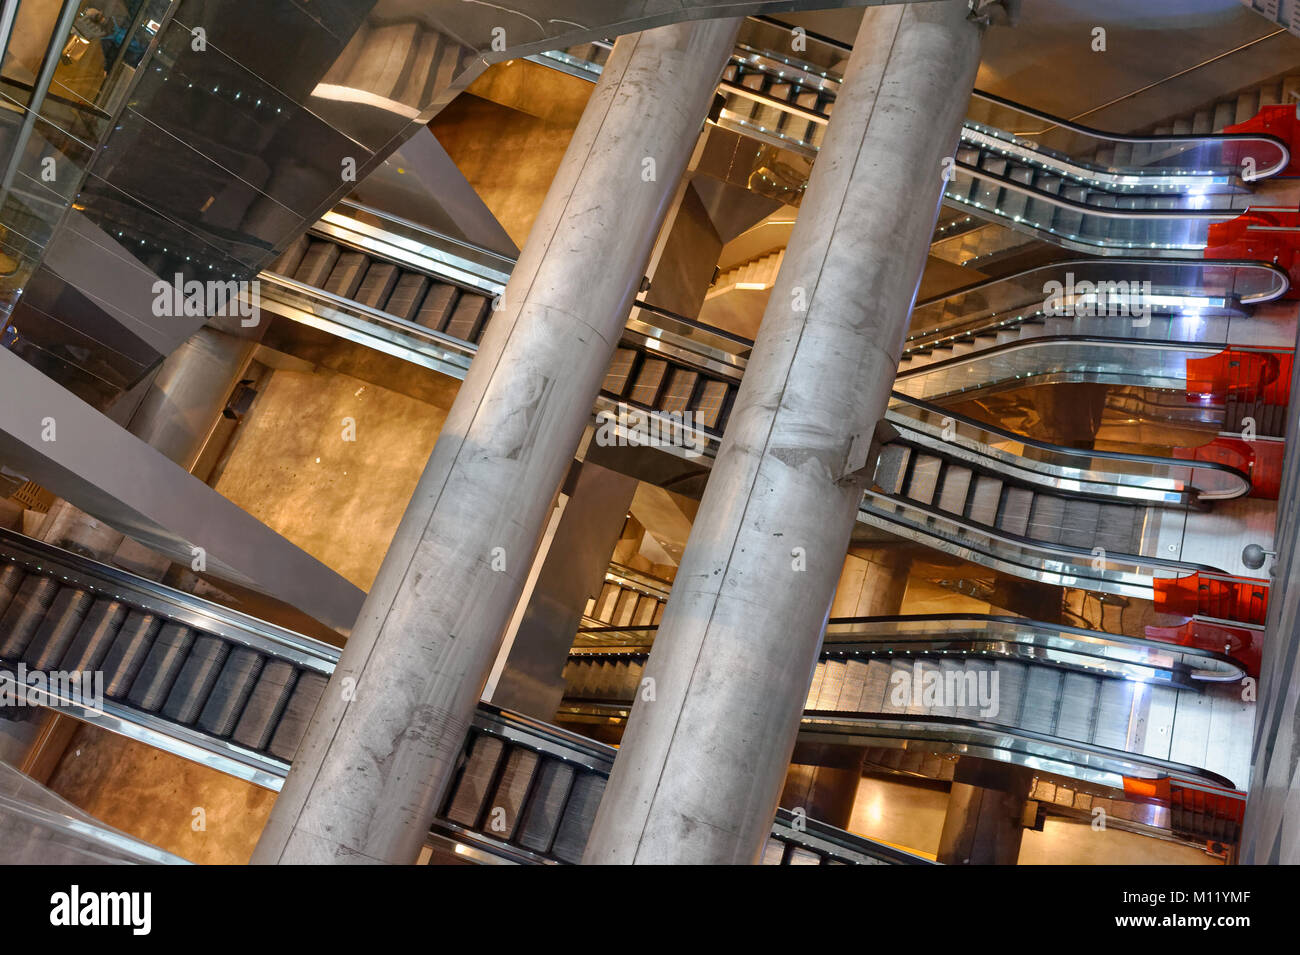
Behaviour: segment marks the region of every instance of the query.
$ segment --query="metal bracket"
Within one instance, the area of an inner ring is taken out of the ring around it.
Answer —
[[[898,437],[898,431],[882,418],[871,432],[859,432],[852,436],[843,469],[836,483],[842,485],[848,484],[864,476],[869,482],[874,480],[878,460],[882,446]]]
[[[986,26],[993,24],[1013,26],[1018,22],[1020,9],[1022,0],[969,0],[970,13],[968,18]]]

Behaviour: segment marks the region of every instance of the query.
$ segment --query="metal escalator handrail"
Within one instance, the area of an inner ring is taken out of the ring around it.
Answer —
[[[110,595],[221,637],[270,653],[327,676],[331,674],[341,652],[339,648],[203,598],[136,575],[124,570],[0,527],[0,560],[5,557],[34,562],[39,572],[58,576],[66,582],[85,586],[101,596]]]
[[[1129,221],[1134,220],[1156,220],[1167,219],[1225,221],[1241,217],[1248,209],[1201,209],[1181,208],[1165,209],[1104,207],[1068,199],[1060,195],[1037,189],[1032,186],[969,164],[958,159],[953,164],[973,178],[995,182],[1006,189],[1057,207],[1075,210],[1091,216]],[[1016,223],[1042,231],[1046,229],[1020,217]],[[965,205],[975,205],[966,199],[951,199]]]
[[[431,238],[442,244],[450,244],[508,264],[512,268],[517,262],[517,257],[512,257],[465,239],[449,236],[412,220],[406,219],[393,213],[365,204],[350,198],[343,198],[334,208],[342,206],[368,214]]]
[[[1168,144],[1178,142],[1204,142],[1208,143],[1242,141],[1268,142],[1280,149],[1284,160],[1274,169],[1256,174],[1255,180],[1268,178],[1287,166],[1290,161],[1290,148],[1284,141],[1270,134],[1256,133],[1177,134],[1147,135],[1143,136],[1102,131],[1016,102],[988,92],[977,89],[972,92],[972,97],[1021,113],[1062,129],[1096,139],[1130,144]]]
[[[1194,780],[1208,780],[1231,789],[1236,788],[1231,780],[1211,770],[1173,761],[1038,732],[1017,726],[1009,726],[961,717],[898,714],[892,720],[888,714],[870,714],[828,710],[807,710],[801,723],[807,723],[818,720],[841,723],[848,726],[872,726],[905,728],[907,724],[932,724],[936,732],[945,727],[958,727],[984,734],[1019,737],[1034,743],[1074,750],[1104,760],[1150,766],[1173,778],[1188,778]],[[1085,765],[1073,760],[1065,759],[1077,765]],[[912,738],[930,738],[924,735]]]
[[[962,624],[980,625],[989,624],[1065,637],[1079,646],[1064,651],[1118,665],[1167,670],[1163,664],[1103,657],[1094,652],[1096,643],[1106,643],[1211,661],[1235,672],[1235,676],[1222,674],[1211,677],[1191,677],[1202,682],[1233,682],[1248,674],[1241,663],[1223,652],[1193,645],[1186,645],[1125,634],[1117,634],[1003,614],[948,613],[830,617],[823,632],[821,654],[837,652],[844,646],[865,647],[880,644],[881,649],[924,652],[926,643],[938,646],[960,639],[972,643],[1012,643],[1029,645],[1022,634],[992,634],[991,630],[963,629]],[[570,651],[569,660],[599,657],[644,658],[650,653],[659,626],[579,628],[578,634],[645,632],[649,641],[643,646],[576,647]],[[878,636],[853,633],[833,633],[832,628],[863,626],[901,626],[930,623],[952,625],[953,636],[921,635],[914,642],[895,630]]]
[[[965,354],[953,356],[926,363],[915,368],[900,370],[897,379],[917,377],[935,370],[966,362],[984,360],[993,355],[1023,349],[1029,350],[1056,344],[1095,345],[1104,348],[1122,348],[1128,350],[1159,351],[1185,351],[1202,352],[1208,355],[1218,354],[1231,347],[1239,350],[1273,352],[1273,349],[1177,341],[1160,339],[1137,339],[1089,335],[1058,334],[1039,336],[1027,339],[993,344]]]
[[[950,613],[930,613],[926,614],[906,614],[832,618],[828,619],[827,626],[838,625],[909,623],[931,621],[938,623],[970,621],[1002,624],[1124,644],[1133,646],[1173,652],[1213,660],[1241,670],[1242,676],[1246,675],[1239,662],[1225,653],[1191,645],[1176,644],[1143,637],[1092,630],[1067,624],[1049,623],[1029,618],[1000,614]]]
[[[755,344],[754,340],[745,337],[718,327],[701,322],[697,319],[693,319],[659,306],[651,304],[641,299],[636,299],[633,303],[633,308],[647,311],[651,313],[708,333],[751,349]]]
[[[860,510],[868,510],[871,514],[935,537],[925,528],[909,524],[893,515],[881,513],[871,508],[865,497],[880,498],[977,533],[989,539],[1041,551],[1063,555],[1071,558],[1082,557],[1091,560],[1095,557],[1091,550],[1066,544],[1054,543],[1008,533],[1004,530],[991,528],[969,522],[947,511],[906,498],[899,498],[880,492],[867,490]],[[1112,557],[1123,558],[1125,562],[1139,567],[1146,566],[1165,568],[1180,571],[1173,577],[1178,578],[1198,573],[1225,574],[1222,569],[1190,562],[1107,551],[1105,561],[1112,564]]]
[[[918,300],[916,309],[935,305],[1001,284],[1022,280],[1035,273],[1051,273],[1086,266],[1096,266],[1100,268],[1132,266],[1144,267],[1202,269],[1230,269],[1247,268],[1271,272],[1280,282],[1280,288],[1275,292],[1270,291],[1267,297],[1238,298],[1241,303],[1252,305],[1275,301],[1290,289],[1290,273],[1273,263],[1253,260],[1212,260],[1202,259],[1172,262],[1168,259],[1154,259],[1138,257],[1114,256],[1116,257],[1071,259],[1041,265],[1008,275],[984,279],[942,294]]]
[[[459,354],[467,354],[471,357],[477,352],[477,346],[473,343],[408,321],[389,313],[275,272],[264,271],[259,274],[259,280],[320,301],[345,312],[355,312],[361,317],[391,329],[423,339]]]
[[[838,829],[811,818],[799,817],[796,825],[796,815],[788,809],[779,806],[774,819],[774,826],[780,826],[792,831],[793,837],[780,836],[781,841],[789,841],[795,837],[811,837],[846,851],[857,853],[891,864],[920,865],[940,865],[938,862],[893,846],[865,838],[853,833]]]
[[[1190,470],[1203,469],[1224,473],[1238,478],[1243,486],[1240,492],[1231,497],[1239,497],[1248,494],[1252,486],[1250,477],[1238,469],[1216,462],[1204,462],[1125,452],[1097,450],[1089,451],[1056,445],[1030,438],[1000,427],[982,422],[956,411],[938,406],[926,401],[891,391],[891,400],[915,406],[1020,444],[1063,457],[1098,458],[1107,460],[1184,468]],[[1025,459],[1030,464],[1044,463]],[[1027,470],[1035,469],[1026,465]],[[1231,499],[1216,497],[1212,499]]]

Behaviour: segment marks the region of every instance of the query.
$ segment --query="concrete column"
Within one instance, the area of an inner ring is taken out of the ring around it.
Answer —
[[[963,757],[958,763],[941,832],[937,861],[950,865],[1015,865],[1018,859],[1024,828],[1024,819],[1032,773],[1025,768]]]
[[[966,0],[867,9],[827,136],[817,162],[647,667],[657,697],[636,703],[583,859],[596,863],[747,863],[757,861],[781,792],[821,636],[870,467],[866,447],[885,409],[941,196],[943,159],[952,153],[979,61],[981,28],[967,18]]]
[[[482,343],[331,682],[313,719],[254,857],[255,862],[414,862],[452,774],[470,719],[527,576],[555,496],[576,451],[665,214],[681,179],[740,23],[732,19],[670,26],[620,38],[577,129]]]

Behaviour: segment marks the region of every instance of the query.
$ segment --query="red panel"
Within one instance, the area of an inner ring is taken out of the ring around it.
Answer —
[[[1204,259],[1247,259],[1275,264],[1287,271],[1291,278],[1291,287],[1284,298],[1300,300],[1300,231],[1300,210],[1263,211],[1252,209],[1231,220],[1213,223],[1209,227]]]
[[[1237,661],[1246,671],[1249,676],[1255,677],[1259,675],[1262,656],[1262,632],[1242,627],[1234,627],[1201,619],[1194,618],[1181,625],[1172,627],[1145,626],[1144,633],[1148,639],[1223,653]]]
[[[1125,795],[1133,799],[1146,800],[1157,800],[1167,803],[1171,797],[1171,783],[1168,778],[1152,779],[1134,778],[1122,776]]]
[[[1287,351],[1259,351],[1228,348],[1216,355],[1186,361],[1187,389],[1190,395],[1212,395],[1221,400],[1230,395],[1243,402],[1261,402],[1278,405],[1288,404],[1294,353]]]
[[[1200,615],[1260,625],[1264,623],[1267,611],[1269,581],[1260,579],[1238,578],[1205,574],[1195,574],[1179,578],[1160,578],[1155,581],[1155,608],[1161,612],[1188,617]]]
[[[1277,501],[1280,490],[1285,444],[1278,440],[1261,440],[1247,441],[1241,438],[1218,436],[1212,442],[1193,448],[1173,448],[1173,457],[1183,460],[1198,461],[1227,465],[1245,473],[1251,478],[1252,486],[1249,497]]]
[[[1275,136],[1289,146],[1291,154],[1290,163],[1278,175],[1287,176],[1300,175],[1300,122],[1297,118],[1296,106],[1291,105],[1265,105],[1256,116],[1242,123],[1225,127],[1223,133],[1260,133]],[[1254,156],[1258,167],[1265,167],[1271,162],[1263,158],[1274,154],[1260,145],[1248,142],[1225,143],[1225,159],[1238,167],[1248,158]]]

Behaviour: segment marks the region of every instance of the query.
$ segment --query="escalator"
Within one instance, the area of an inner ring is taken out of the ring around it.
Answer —
[[[830,620],[801,725],[800,740],[877,747],[916,739],[938,751],[985,756],[1120,789],[1124,778],[1165,778],[1235,788],[1248,779],[1253,709],[1241,697],[1242,666],[1222,653],[1007,617],[972,615],[930,615]],[[655,628],[622,630],[621,636],[640,634],[640,648],[613,640],[605,647],[575,648],[564,672],[566,693],[558,718],[572,724],[625,719],[639,684]]]
[[[959,146],[947,171],[944,200],[951,210],[936,227],[934,253],[959,265],[987,264],[1036,240],[1095,255],[1135,255],[1198,259],[1211,242],[1210,226],[1236,218],[1250,206],[1264,206],[1256,186],[1289,168],[1292,147],[1277,136],[1253,129],[1215,133],[1208,129],[1142,137],[1102,132],[978,90],[972,95]],[[809,160],[816,155],[830,119],[850,48],[825,38],[808,36],[798,56],[789,53],[789,27],[759,16],[746,21],[736,50],[722,77],[713,123]],[[766,169],[799,167],[760,152],[757,162]],[[598,76],[599,64],[590,64],[584,75]]]
[[[15,694],[20,683],[31,687],[21,705],[54,705],[71,716],[273,790],[278,790],[340,654],[338,649],[238,612],[0,528],[0,689]],[[614,749],[485,704],[474,718],[462,765],[430,837],[496,862],[577,862],[614,757]],[[926,861],[821,825],[798,831],[789,818],[777,817],[769,853],[780,864],[920,863]],[[510,811],[508,832],[500,829],[499,806]]]
[[[895,392],[885,420],[894,433],[884,435],[873,482],[858,515],[862,521],[986,566],[1042,582],[1151,599],[1158,582],[1215,570],[1216,520],[1211,504],[1243,497],[1252,489],[1248,475],[1226,464],[1112,452],[1078,450],[1035,441]]]
[[[882,464],[881,485],[865,498],[860,519],[981,563],[1032,579],[1150,598],[1156,582],[1216,568],[1184,545],[1213,534],[1209,504],[1239,497],[1250,491],[1249,477],[1228,465],[1079,451],[1034,441],[934,407],[934,400],[1017,387],[1032,381],[1081,380],[1167,390],[1186,407],[1187,361],[1219,355],[1223,346],[1158,339],[1138,340],[1074,333],[1109,329],[1129,292],[1079,293],[1091,273],[1084,263],[985,284],[924,304],[898,379],[889,419],[901,432]],[[271,310],[338,323],[352,317],[378,347],[391,348],[393,334],[406,342],[413,361],[425,361],[424,348],[461,349],[461,376],[475,346],[402,316],[419,314],[424,305],[404,297],[402,315],[327,291],[316,293],[308,278],[352,295],[380,268],[384,278],[371,286],[396,288],[404,281],[437,293],[442,316],[456,316],[453,300],[468,300],[476,322],[486,307],[493,273],[463,250],[360,206],[333,212],[312,236],[295,268],[292,306],[277,299],[281,285],[267,294]],[[697,447],[702,468],[720,444],[752,342],[638,302],[612,360],[594,409],[609,431],[596,439],[654,443],[673,454]],[[1224,337],[1248,321],[1249,309],[1280,294],[1288,285],[1280,270],[1256,264],[1155,263],[1151,326],[1168,333],[1183,306],[1199,307],[1204,322],[1221,322]],[[1036,315],[1047,275],[1062,279],[1061,305],[1080,313],[1089,303],[1097,317]],[[1223,410],[1196,403],[1194,413],[1222,420]],[[950,420],[961,448],[942,438],[943,421]],[[644,432],[652,421],[659,430],[653,442]],[[1145,265],[1132,263],[1134,282]]]

